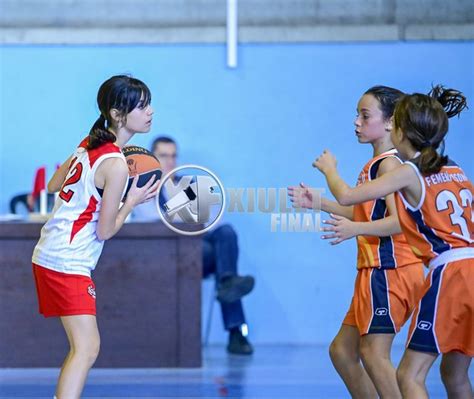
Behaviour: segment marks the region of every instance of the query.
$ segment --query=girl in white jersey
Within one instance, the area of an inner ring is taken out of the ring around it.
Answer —
[[[46,317],[60,317],[70,344],[70,350],[63,364],[56,391],[57,398],[80,398],[88,372],[98,355],[100,339],[96,321],[95,286],[90,276],[100,256],[104,241],[116,234],[135,205],[147,201],[155,196],[159,182],[152,179],[139,189],[135,178],[122,206],[121,205],[128,179],[128,168],[121,149],[136,133],[150,131],[153,110],[150,104],[151,96],[149,89],[143,82],[128,76],[119,75],[109,79],[101,85],[97,98],[100,114],[89,134],[79,145],[75,152],[56,172],[48,183],[48,191],[53,192],[60,191],[51,219],[43,227],[40,240],[34,250],[32,262],[39,303],[39,312]]]

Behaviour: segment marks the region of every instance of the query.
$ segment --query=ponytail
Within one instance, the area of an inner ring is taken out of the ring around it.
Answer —
[[[88,150],[97,148],[102,145],[109,142],[113,144],[116,140],[116,136],[106,128],[105,124],[107,119],[101,114],[92,127],[89,133]]]
[[[458,115],[467,107],[467,102],[466,98],[463,93],[455,89],[445,88],[441,85],[435,85],[431,90],[428,95],[438,101],[442,106],[448,118]]]
[[[400,128],[412,145],[421,154],[414,160],[422,174],[427,174],[437,173],[448,161],[448,157],[444,155],[444,140],[448,130],[448,118],[459,115],[463,109],[467,108],[466,98],[460,91],[453,89],[445,88],[441,85],[437,85],[432,88],[428,95],[416,93],[404,96],[396,106],[394,114],[394,124],[396,128]]]
[[[438,153],[432,144],[422,148],[419,156],[416,160],[416,163],[422,174],[427,174],[438,173],[442,167],[448,163],[448,157]]]
[[[444,151],[444,137],[447,132],[447,128],[444,134],[437,134],[422,145],[418,163],[421,172],[426,174],[437,173],[442,167],[448,163],[448,157],[443,155],[443,151],[439,151],[435,150],[439,147]],[[467,107],[466,97],[459,91],[454,89],[445,88],[441,85],[435,85],[428,94],[428,96],[436,100],[442,106],[447,117],[459,116],[462,111]],[[437,137],[442,136],[441,140]]]

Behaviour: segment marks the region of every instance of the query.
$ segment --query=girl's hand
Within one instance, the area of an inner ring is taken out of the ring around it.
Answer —
[[[336,245],[357,235],[356,223],[344,217],[330,213],[331,219],[322,221],[330,227],[323,227],[322,231],[326,232],[330,232],[333,234],[322,235],[321,238],[327,240],[334,240],[329,243],[332,245]]]
[[[137,186],[138,180],[138,174],[132,179],[132,184],[126,198],[126,202],[130,203],[133,207],[139,204],[146,202],[150,200],[156,196],[160,180],[155,181],[157,176],[153,175],[146,184],[140,188]]]
[[[292,204],[294,208],[299,208],[314,209],[313,199],[313,195],[310,188],[305,185],[305,184],[301,182],[299,186],[291,186],[287,188],[289,197]]]
[[[322,154],[312,163],[313,167],[315,167],[324,174],[326,174],[329,170],[334,169],[336,169],[337,165],[337,163],[336,159],[329,150],[324,150]]]

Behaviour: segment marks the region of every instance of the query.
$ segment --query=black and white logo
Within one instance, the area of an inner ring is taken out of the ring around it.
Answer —
[[[424,330],[430,330],[433,324],[427,321],[419,321],[418,326],[419,329]]]
[[[380,316],[386,316],[388,314],[388,310],[386,308],[382,307],[381,308],[377,308],[375,311],[375,315]]]
[[[156,200],[157,209],[164,223],[173,231],[186,235],[196,235],[201,234],[213,227],[222,217],[225,206],[225,193],[223,185],[214,173],[203,167],[195,165],[184,165],[175,169],[162,178]]]
[[[90,284],[87,288],[88,293],[92,298],[96,299],[96,293],[95,288],[91,285]]]

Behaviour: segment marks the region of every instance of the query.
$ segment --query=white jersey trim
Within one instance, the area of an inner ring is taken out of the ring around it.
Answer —
[[[422,192],[419,203],[415,206],[412,206],[405,198],[401,190],[399,191],[398,192],[405,206],[410,210],[414,212],[420,210],[424,203],[426,194],[426,189],[423,177],[421,175],[417,167],[412,162],[408,161],[407,161],[403,163],[411,166],[414,170],[420,182],[421,186]]]

